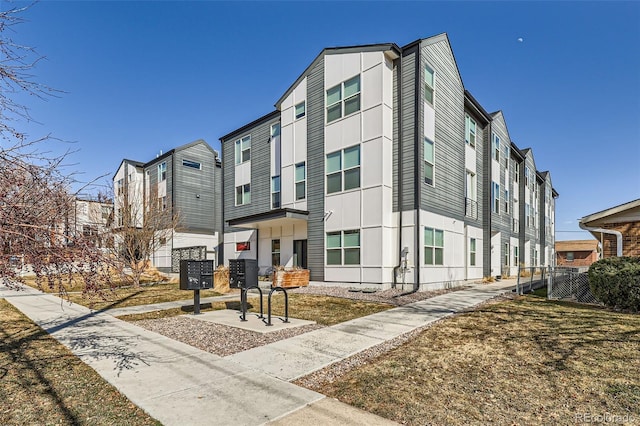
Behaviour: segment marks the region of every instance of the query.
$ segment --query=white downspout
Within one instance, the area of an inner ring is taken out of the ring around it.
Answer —
[[[615,235],[617,239],[617,250],[616,257],[622,257],[622,252],[623,241],[621,232],[609,229],[606,229],[589,227],[580,222],[579,223],[579,227],[584,230],[591,232],[598,232],[613,235]]]

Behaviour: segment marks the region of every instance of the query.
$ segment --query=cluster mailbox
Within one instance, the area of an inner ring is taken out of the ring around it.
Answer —
[[[213,275],[214,269],[213,264],[213,260],[180,260],[180,289],[185,290],[192,290],[209,289],[213,288]]]
[[[229,278],[230,288],[249,288],[258,286],[258,269],[257,260],[253,259],[229,259]]]

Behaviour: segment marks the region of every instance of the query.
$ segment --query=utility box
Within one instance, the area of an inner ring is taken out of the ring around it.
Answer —
[[[209,289],[213,288],[213,275],[214,269],[213,264],[213,260],[180,260],[180,289],[185,290],[192,290]]]
[[[230,288],[241,288],[258,287],[258,269],[257,260],[251,259],[231,259],[229,262],[229,278]]]

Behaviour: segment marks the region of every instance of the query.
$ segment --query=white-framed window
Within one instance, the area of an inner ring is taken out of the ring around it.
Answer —
[[[299,119],[304,117],[306,114],[306,103],[307,102],[303,101],[297,104],[296,104],[294,108],[295,112],[295,119]]]
[[[518,246],[514,246],[513,255],[514,262],[514,266],[519,266],[519,248]]]
[[[469,265],[472,266],[476,266],[476,240],[475,238],[471,238],[469,242]]]
[[[326,91],[326,120],[328,124],[333,121],[356,112],[360,110],[360,74],[331,88]]]
[[[271,139],[280,136],[281,130],[281,126],[279,122],[271,125]]]
[[[504,165],[507,170],[508,170],[509,166],[510,156],[510,147],[506,142],[503,146]]]
[[[277,266],[281,264],[280,249],[280,239],[273,239],[271,241],[272,263],[273,266]]]
[[[531,227],[532,224],[530,223],[532,222],[531,217],[531,209],[529,203],[525,203],[525,223],[527,227]]]
[[[508,243],[504,243],[504,266],[510,267],[510,244]]]
[[[425,101],[434,106],[435,79],[435,74],[433,70],[429,66],[425,66],[424,81],[424,95]]]
[[[360,249],[361,245],[360,236],[360,230],[348,230],[342,231],[330,232],[326,234],[326,265],[360,265]]]
[[[514,179],[516,183],[520,183],[519,182],[520,164],[516,161],[514,164]]]
[[[500,212],[500,186],[497,182],[492,182],[492,209],[493,213],[495,213],[499,214]]]
[[[477,201],[477,181],[476,174],[471,171],[467,170],[466,172],[466,176],[465,197],[473,201]]]
[[[272,209],[276,209],[281,207],[281,188],[280,175],[271,177],[271,205]]]
[[[251,191],[250,184],[240,185],[240,186],[236,187],[236,206],[245,205],[251,203]]]
[[[304,161],[295,165],[295,200],[301,200],[306,198],[306,165]]]
[[[500,139],[498,135],[494,133],[493,134],[493,143],[492,158],[496,161],[500,162]]]
[[[475,147],[476,143],[476,124],[475,120],[468,115],[465,115],[465,142],[472,147]]]
[[[327,194],[348,190],[360,187],[360,146],[356,145],[342,150],[327,154],[326,159],[326,182]]]
[[[166,180],[167,170],[167,166],[166,162],[161,162],[163,163],[158,164],[157,168],[158,182],[160,182]]]
[[[201,170],[201,163],[192,160],[184,159],[182,161],[182,165],[185,167]]]
[[[531,181],[531,174],[530,170],[528,166],[525,166],[525,187],[530,187]]]
[[[244,137],[235,141],[235,164],[240,164],[251,160],[251,137],[252,136],[248,135]]]
[[[437,229],[425,227],[424,230],[424,261],[425,265],[444,265],[444,231]]]
[[[116,181],[116,195],[121,196],[119,195],[123,195],[124,191],[124,179],[120,179]]]
[[[424,153],[423,155],[424,159],[424,183],[434,186],[435,170],[435,153],[434,142],[429,139],[425,137],[423,149]]]
[[[566,256],[566,260],[569,262],[573,262],[574,260],[574,252],[567,252]]]
[[[510,209],[510,205],[509,190],[507,189],[505,189],[504,194],[504,212],[508,214]]]
[[[165,196],[158,198],[158,209],[161,211],[165,211],[167,208],[167,197]]]

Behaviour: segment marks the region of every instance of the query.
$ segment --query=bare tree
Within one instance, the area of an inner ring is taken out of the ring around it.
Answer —
[[[38,284],[65,291],[62,282],[63,278],[82,278],[87,291],[98,288],[102,283],[110,281],[109,265],[102,253],[83,235],[70,228],[67,223],[74,211],[73,174],[66,174],[62,165],[68,154],[52,155],[41,150],[42,143],[51,139],[49,135],[33,139],[25,132],[19,130],[18,126],[32,120],[27,106],[18,103],[15,99],[18,94],[30,94],[33,100],[47,98],[59,92],[35,81],[31,72],[36,63],[42,59],[32,48],[14,42],[15,25],[24,21],[20,16],[27,8],[20,7],[0,11],[0,278],[12,280],[20,278],[18,265],[27,264],[30,271],[36,274]]]
[[[116,259],[130,268],[134,286],[139,286],[141,276],[150,266],[150,258],[155,253],[171,239],[180,222],[179,215],[175,212],[167,198],[159,196],[157,188],[143,188],[141,183],[134,182],[117,188],[114,197],[114,219],[113,232],[115,243],[114,255]]]

